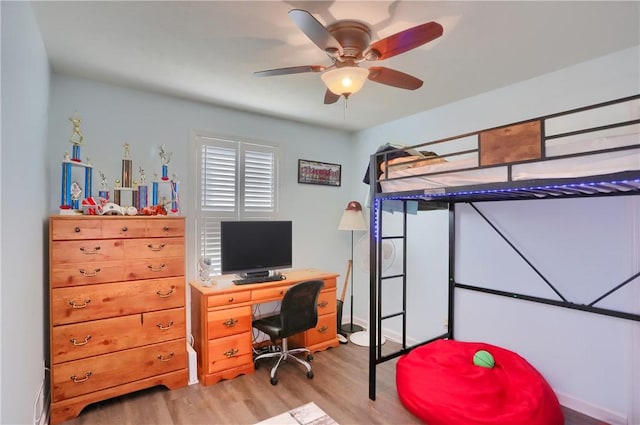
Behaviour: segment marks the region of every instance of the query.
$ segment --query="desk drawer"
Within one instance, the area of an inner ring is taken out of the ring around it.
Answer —
[[[218,338],[241,333],[247,333],[251,331],[252,327],[251,306],[232,308],[207,312],[207,323],[208,339]]]
[[[309,347],[335,338],[337,326],[336,321],[336,313],[331,313],[323,316],[319,316],[317,326],[313,329],[311,329],[303,333],[297,334],[289,338],[292,347]]]
[[[255,289],[252,291],[251,298],[253,302],[257,303],[261,302],[277,300],[282,299],[285,293],[288,289],[288,287],[277,286],[273,288]]]
[[[207,307],[209,308],[226,306],[243,303],[249,302],[251,299],[251,293],[248,291],[242,291],[219,295],[212,295],[207,297]]]
[[[252,355],[251,336],[245,333],[208,341],[208,350],[207,373],[214,373],[246,365],[252,363]]]
[[[319,316],[327,314],[336,312],[336,303],[337,303],[335,294],[335,290],[330,290],[326,291],[322,291],[319,295],[318,300],[318,314]]]

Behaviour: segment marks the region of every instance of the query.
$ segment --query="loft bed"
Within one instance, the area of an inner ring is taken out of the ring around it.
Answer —
[[[387,144],[372,155],[364,182],[370,183],[371,218],[370,261],[369,398],[375,401],[376,365],[409,353],[416,348],[445,339],[454,340],[454,291],[459,288],[636,321],[640,321],[640,312],[628,312],[599,307],[601,301],[639,278],[640,272],[617,284],[588,304],[574,303],[563,296],[508,239],[473,204],[477,202],[640,195],[640,94],[521,122],[403,148]],[[382,244],[385,239],[396,239],[403,245],[403,254],[407,249],[407,214],[433,209],[447,209],[449,213],[449,249],[448,332],[409,347],[406,334],[406,307],[407,269],[405,260],[402,273],[386,276],[379,260],[382,256]],[[548,298],[458,283],[455,278],[455,206],[459,203],[469,204],[486,221],[556,294],[558,298]],[[382,315],[382,287],[389,280],[402,281],[402,310]],[[402,319],[402,338],[400,350],[382,353],[382,326],[385,320]],[[383,236],[383,211],[400,212],[403,216],[402,235]]]

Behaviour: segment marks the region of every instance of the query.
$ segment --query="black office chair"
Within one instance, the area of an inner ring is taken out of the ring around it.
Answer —
[[[280,352],[271,352],[259,355],[253,360],[257,370],[259,360],[270,357],[279,357],[270,374],[270,383],[275,386],[278,382],[276,377],[277,369],[282,362],[290,359],[294,359],[306,368],[308,379],[313,379],[313,371],[309,363],[313,358],[310,351],[306,348],[289,349],[287,339],[289,337],[315,327],[318,321],[317,300],[323,284],[322,280],[312,280],[299,283],[290,287],[283,297],[279,314],[257,319],[252,322],[253,327],[267,334],[275,345],[277,339],[282,339],[282,348]],[[299,353],[307,353],[307,361],[293,355]]]

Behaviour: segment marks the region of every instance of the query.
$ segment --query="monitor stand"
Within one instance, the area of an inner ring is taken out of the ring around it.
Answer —
[[[253,272],[241,273],[240,276],[242,278],[256,278],[263,277],[265,278],[270,276],[270,271],[266,270],[268,271],[259,271]]]

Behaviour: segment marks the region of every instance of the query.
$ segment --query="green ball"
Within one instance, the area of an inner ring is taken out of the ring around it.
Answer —
[[[474,365],[487,368],[493,368],[495,365],[495,361],[492,355],[488,352],[484,350],[479,350],[474,354],[473,361]]]

